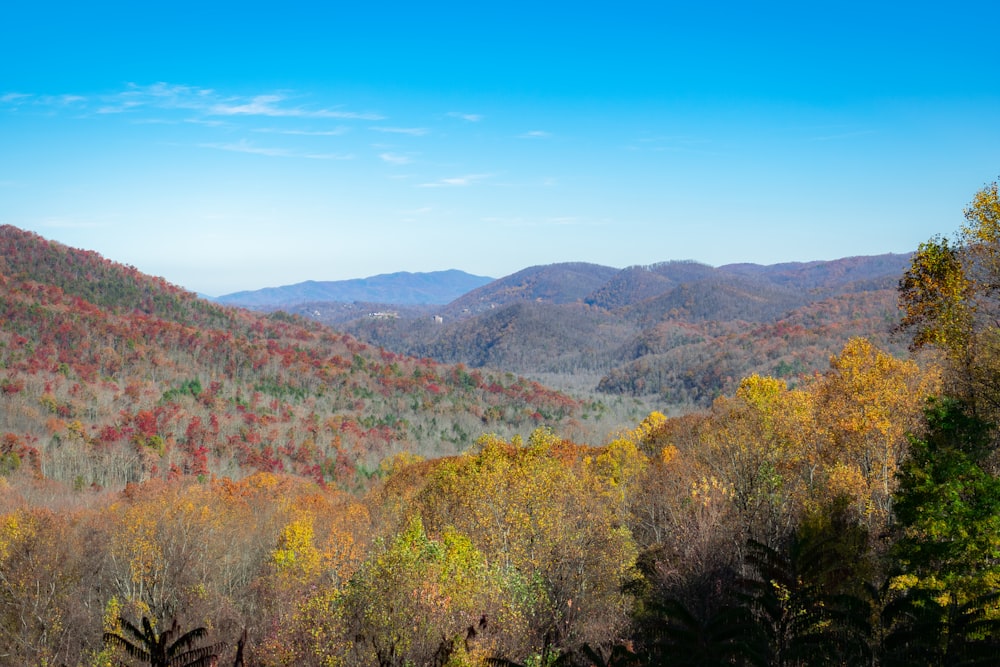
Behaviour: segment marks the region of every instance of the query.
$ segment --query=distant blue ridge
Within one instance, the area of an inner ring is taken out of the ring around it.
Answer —
[[[214,301],[227,305],[251,307],[272,306],[286,306],[311,302],[366,302],[405,305],[443,305],[451,302],[472,290],[492,282],[494,278],[474,275],[455,269],[422,273],[401,272],[382,274],[366,278],[335,281],[307,281],[292,285],[237,292],[217,297]]]

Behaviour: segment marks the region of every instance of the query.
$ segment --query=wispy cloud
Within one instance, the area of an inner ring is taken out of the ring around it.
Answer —
[[[130,123],[136,125],[179,125],[184,121],[161,118],[136,118],[134,119],[130,119]]]
[[[445,178],[432,182],[419,184],[418,187],[428,188],[449,187],[465,187],[481,181],[490,177],[490,174],[470,174],[457,177]]]
[[[302,153],[295,156],[309,159],[326,160],[333,160],[346,161],[355,159],[355,155],[351,153]]]
[[[196,118],[189,118],[184,120],[185,123],[205,126],[208,127],[218,127],[228,125],[227,121]]]
[[[213,115],[223,115],[282,116],[291,115],[294,110],[284,109],[277,106],[284,99],[279,95],[259,95],[249,100],[241,102],[220,102],[209,107],[208,112]]]
[[[70,94],[63,94],[59,95],[52,95],[33,97],[33,101],[45,106],[54,106],[59,107],[78,106],[88,101],[86,97],[80,95]]]
[[[341,126],[330,130],[308,130],[290,129],[268,128],[257,128],[252,131],[259,133],[270,133],[287,135],[306,136],[339,136],[345,134],[351,130],[345,126]]]
[[[29,105],[44,107],[55,107],[59,108],[71,106],[77,106],[87,101],[86,97],[79,95],[71,94],[49,95],[38,95],[16,92],[10,92],[0,95],[0,103],[16,106]]]
[[[382,160],[390,164],[397,165],[405,165],[411,163],[412,159],[408,156],[387,152],[383,152],[379,156]]]
[[[856,131],[850,131],[839,133],[822,135],[810,137],[809,141],[821,142],[841,140],[876,134],[876,130],[860,130]]]
[[[271,148],[255,146],[245,140],[241,140],[234,143],[205,143],[199,144],[199,147],[235,152],[269,156],[274,157],[292,157],[292,152],[286,149],[280,148]]]
[[[355,157],[351,154],[311,153],[291,150],[283,148],[257,146],[241,138],[239,142],[231,143],[201,143],[198,147],[234,152],[275,157],[297,158],[331,160],[349,160]]]
[[[376,126],[370,128],[371,130],[386,133],[403,134],[413,136],[423,136],[429,134],[430,130],[426,128],[418,127],[411,128],[401,127],[382,127]]]
[[[11,92],[0,95],[0,103],[10,104],[28,100],[33,97],[32,95],[23,93]]]
[[[206,110],[209,115],[232,116],[253,116],[276,117],[352,119],[359,120],[382,120],[384,116],[374,113],[363,113],[330,108],[312,109],[301,107],[290,107],[283,104],[287,99],[284,95],[277,94],[257,95],[249,100],[229,100],[213,104]]]
[[[547,138],[551,137],[551,133],[545,131],[537,130],[533,130],[517,136],[520,138],[532,139],[543,138]]]
[[[145,108],[164,109],[183,109],[203,112],[217,96],[214,90],[160,82],[155,84],[144,86],[132,83],[127,86],[126,90],[102,96],[100,100],[103,105],[97,109],[98,113],[104,114],[125,113]]]
[[[693,153],[705,155],[713,155],[718,153],[707,149],[714,144],[710,139],[700,138],[680,135],[682,136],[650,136],[639,138],[624,147],[628,150],[634,151],[657,152]]]
[[[579,218],[571,216],[558,216],[556,217],[551,217],[544,220],[546,224],[563,226],[578,225],[582,222]]]
[[[445,114],[449,117],[457,118],[469,122],[478,122],[482,120],[484,116],[480,114],[475,114],[452,111]]]
[[[9,92],[0,96],[0,102],[7,104],[30,104],[53,107],[87,103],[91,112],[101,114],[115,114],[134,113],[146,110],[186,110],[199,117],[250,117],[338,119],[374,121],[384,120],[385,116],[379,113],[354,111],[339,107],[315,107],[297,102],[301,99],[280,91],[250,96],[224,95],[213,89],[159,82],[150,85],[128,84],[125,89],[89,98],[77,95],[40,96],[17,92]]]

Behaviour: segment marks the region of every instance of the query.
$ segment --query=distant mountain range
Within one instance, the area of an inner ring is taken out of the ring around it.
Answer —
[[[657,395],[671,403],[704,405],[718,395],[733,390],[739,379],[753,373],[774,375],[792,382],[824,368],[850,337],[865,336],[886,350],[904,354],[907,341],[891,333],[898,318],[896,287],[911,258],[905,253],[834,260],[770,265],[732,264],[717,268],[690,261],[673,261],[621,269],[586,263],[564,263],[532,267],[478,286],[444,305],[393,304],[386,300],[347,303],[320,299],[291,305],[287,310],[325,323],[387,350],[447,362],[545,376],[547,382],[579,388],[581,377],[595,378],[590,386],[612,394]]]
[[[421,273],[400,272],[378,275],[366,278],[337,281],[308,281],[292,285],[237,292],[221,296],[214,300],[219,303],[257,309],[284,308],[310,302],[338,302],[343,303],[368,302],[409,305],[447,304],[478,287],[493,282],[492,278],[474,275],[458,270]]]
[[[564,263],[530,267],[497,280],[453,270],[430,273],[397,273],[350,281],[312,282],[228,295],[219,302],[300,315],[348,334],[341,357],[354,358],[356,339],[387,351],[364,350],[373,357],[389,353],[528,376],[563,389],[649,397],[662,406],[704,406],[717,396],[732,392],[740,379],[754,373],[775,376],[794,384],[828,368],[829,360],[851,337],[864,336],[889,353],[905,354],[908,340],[892,331],[899,320],[895,288],[910,262],[910,255],[888,254],[827,261],[771,265],[733,264],[716,268],[687,260],[621,269],[586,263]],[[149,316],[212,332],[239,332],[255,345],[263,334],[254,328],[288,321],[279,312],[259,321],[196,298],[163,282],[81,251],[73,251],[11,227],[0,227],[0,243],[6,244],[0,265],[0,276],[47,285],[129,319],[129,328]],[[111,334],[93,349],[103,351],[136,344],[127,335]],[[198,371],[198,363],[188,360],[177,382],[220,373]],[[180,353],[169,349],[150,358],[160,365],[150,376],[163,377],[162,363]],[[37,323],[29,319],[19,336],[43,340]],[[206,334],[194,333],[190,345],[205,347]],[[260,387],[275,389],[270,376],[254,378]],[[78,343],[67,359],[80,359],[86,352]],[[317,336],[313,323],[299,322],[311,336]],[[315,379],[316,386],[328,386],[328,379]],[[368,361],[357,372],[374,367]]]

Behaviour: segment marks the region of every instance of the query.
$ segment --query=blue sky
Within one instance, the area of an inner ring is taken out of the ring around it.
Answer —
[[[0,21],[0,221],[22,227],[211,295],[310,280],[337,280],[398,271],[463,270],[496,278],[535,264],[581,260],[619,267],[691,258],[707,263],[799,261],[909,251],[934,234],[954,231],[974,191],[1000,177],[1000,101],[995,30],[1000,14],[997,3],[493,3],[407,3],[41,2],[6,3]]]

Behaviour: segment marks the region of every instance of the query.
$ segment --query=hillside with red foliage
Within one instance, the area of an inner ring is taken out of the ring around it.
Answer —
[[[0,231],[0,431],[5,462],[30,468],[33,474],[76,484],[118,487],[148,478],[214,474],[243,475],[256,471],[288,472],[349,487],[366,481],[383,458],[404,451],[436,456],[461,451],[483,432],[512,433],[529,430],[541,422],[569,425],[579,406],[574,399],[524,379],[447,366],[379,350],[305,320],[281,314],[266,316],[211,304],[182,289],[91,252],[72,249],[6,225]]]

